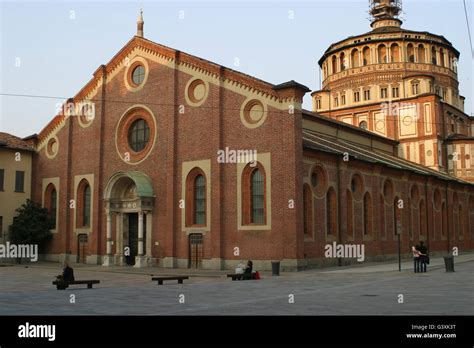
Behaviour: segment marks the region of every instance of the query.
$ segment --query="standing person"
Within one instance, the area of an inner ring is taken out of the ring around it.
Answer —
[[[417,247],[413,246],[412,245],[412,250],[414,261],[414,272],[416,273],[420,272],[420,252],[416,249],[419,248],[419,245],[415,246]]]
[[[419,251],[420,255],[420,272],[424,272],[423,273],[427,271],[427,259],[428,255],[427,254],[428,252],[426,246],[425,246],[423,241],[420,241],[420,243],[417,249]]]

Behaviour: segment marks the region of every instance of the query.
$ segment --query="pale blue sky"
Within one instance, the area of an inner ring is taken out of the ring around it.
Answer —
[[[145,37],[151,40],[238,70],[275,84],[293,79],[315,90],[319,89],[319,69],[317,62],[329,45],[346,37],[369,31],[368,0],[325,1],[319,0],[289,1],[276,0],[228,1],[84,1],[79,2],[59,1],[0,1],[1,32],[0,37],[0,93],[23,94],[58,97],[72,97],[88,82],[99,65],[107,63],[136,33],[136,20],[140,7],[144,8]],[[473,63],[462,0],[404,0],[404,28],[430,32],[445,36],[461,53],[459,65],[460,91],[466,98],[466,114],[473,112]],[[38,133],[55,115],[56,104],[62,99],[33,98],[0,96],[0,130],[22,136]],[[472,0],[468,0],[469,21],[472,29]],[[305,98],[305,108],[311,109],[309,93]],[[238,67],[234,65],[236,57],[240,63]],[[179,18],[184,12],[184,19]]]

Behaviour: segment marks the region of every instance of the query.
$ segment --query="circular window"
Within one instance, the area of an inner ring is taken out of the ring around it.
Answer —
[[[411,116],[405,116],[403,119],[403,124],[406,126],[408,126],[412,125],[413,120]]]
[[[359,123],[359,127],[362,129],[367,130],[368,126],[367,121],[362,121]]]
[[[128,57],[124,60],[125,73],[124,74],[124,82],[125,86],[129,91],[133,92],[137,92],[144,88],[146,84],[150,70],[146,59],[137,56],[130,60]]]
[[[156,140],[156,121],[150,109],[142,105],[138,106],[135,106],[126,111],[119,121],[116,130],[116,149],[121,159],[128,164],[137,164],[142,161],[150,154]]]
[[[466,154],[465,157],[466,160],[469,160],[470,159],[470,155],[468,154]]]
[[[189,105],[194,106],[200,106],[204,102],[207,97],[208,93],[208,87],[207,83],[200,79],[193,79],[188,82],[185,93],[186,100]]]
[[[325,195],[327,188],[327,183],[328,181],[326,172],[323,167],[322,167],[318,165],[316,166],[315,166],[311,174],[311,184],[313,188],[313,192],[319,197],[321,197]]]
[[[376,122],[376,130],[380,132],[383,132],[385,128],[385,122],[381,120],[380,120]]]
[[[454,160],[452,159],[454,158],[452,154],[450,154],[449,156],[448,154],[448,159],[450,160]]]
[[[148,143],[150,134],[150,129],[146,121],[140,118],[133,122],[130,127],[128,131],[128,143],[131,149],[136,152],[140,152],[145,148]]]
[[[430,150],[427,151],[427,156],[430,157],[433,155],[433,152]]]
[[[265,122],[267,112],[264,104],[260,100],[253,99],[246,103],[241,111],[241,119],[245,126],[249,128],[255,128],[259,126]]]
[[[56,137],[52,137],[48,142],[46,147],[46,151],[47,157],[51,158],[55,157],[58,151],[59,147],[58,139]]]
[[[142,65],[138,65],[133,69],[132,74],[132,81],[135,86],[137,86],[141,84],[144,81],[145,77],[145,70],[143,66]]]
[[[93,105],[88,103],[82,107],[81,112],[79,116],[79,122],[81,126],[86,127],[90,125],[94,119],[95,117],[95,109]]]

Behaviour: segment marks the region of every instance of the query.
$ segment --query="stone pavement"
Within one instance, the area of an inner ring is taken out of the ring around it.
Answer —
[[[264,273],[264,279],[257,281],[235,281],[225,278],[226,271],[169,270],[169,274],[190,274],[191,278],[182,285],[172,281],[160,286],[150,280],[150,274],[164,274],[160,269],[109,268],[87,265],[75,266],[76,279],[100,279],[101,283],[93,289],[86,289],[82,286],[76,286],[59,292],[51,283],[60,270],[59,264],[42,264],[23,266],[0,267],[0,315],[218,315],[439,315],[474,315],[474,255],[465,255],[455,260],[455,273],[446,273],[440,259],[434,259],[428,273],[414,274],[411,269],[411,263],[404,263],[405,270],[398,273],[398,263],[392,263],[336,269],[309,270],[302,272],[284,273],[278,278]],[[399,295],[403,295],[403,303],[399,303]],[[72,294],[75,298],[75,303],[70,303]]]

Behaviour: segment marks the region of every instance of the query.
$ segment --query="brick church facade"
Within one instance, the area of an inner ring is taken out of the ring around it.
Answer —
[[[310,89],[294,81],[274,85],[143,38],[143,20],[140,15],[137,33],[108,63],[99,67],[89,82],[65,104],[63,109],[34,139],[35,152],[32,164],[32,198],[47,207],[55,221],[54,237],[45,258],[94,264],[216,269],[232,268],[242,260],[252,259],[257,269],[270,269],[272,259],[281,261],[283,269],[293,270],[341,262],[324,257],[324,246],[330,243],[365,245],[366,261],[393,258],[398,252],[398,233],[404,255],[420,240],[425,240],[432,252],[445,252],[456,246],[463,252],[474,248],[474,185],[468,182],[474,175],[466,166],[458,173],[446,169],[449,146],[459,143],[466,151],[472,142],[472,120],[462,112],[458,100],[446,106],[433,92],[417,97],[419,103],[432,105],[430,117],[434,120],[445,115],[463,121],[462,132],[439,130],[432,126],[430,134],[410,134],[410,145],[419,136],[436,151],[440,147],[439,161],[430,162],[406,155],[407,141],[387,125],[383,132],[375,132],[375,105],[351,105],[351,109],[335,112],[328,105],[335,80],[330,69],[325,75],[324,90],[313,93],[313,100],[323,104],[310,111],[302,109],[303,97]],[[324,70],[333,57],[329,54],[321,61]],[[364,112],[364,128],[354,121]],[[371,74],[380,74],[374,64]],[[396,29],[386,22],[382,27]]]

